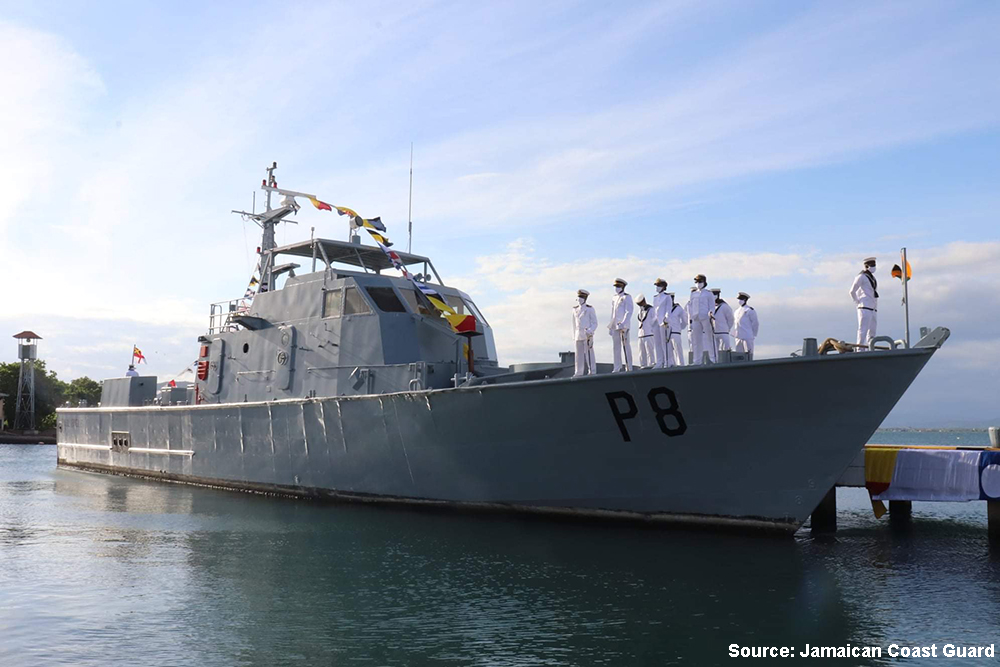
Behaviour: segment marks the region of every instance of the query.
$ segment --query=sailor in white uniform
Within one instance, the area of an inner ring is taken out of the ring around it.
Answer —
[[[586,303],[589,293],[586,289],[580,289],[577,293],[578,302],[573,309],[573,332],[575,343],[575,371],[574,376],[579,376],[587,374],[596,374],[596,363],[593,340],[598,324],[595,308]]]
[[[714,297],[714,312],[713,316],[714,340],[717,351],[727,350],[731,350],[731,342],[730,335],[733,328],[733,311],[730,305],[726,301],[721,298],[721,291],[718,287],[711,290]]]
[[[758,333],[759,327],[758,317],[754,309],[747,304],[750,295],[739,291],[738,298],[739,305],[734,314],[735,351],[753,353],[755,339]]]
[[[124,377],[139,377],[139,374],[136,370],[134,365],[130,363]]]
[[[667,350],[670,335],[669,320],[669,313],[673,304],[672,298],[665,291],[668,284],[663,278],[659,278],[654,282],[657,292],[654,297],[653,304],[657,326],[654,331],[655,366],[660,369],[670,365]]]
[[[655,308],[647,303],[643,294],[638,294],[636,301],[638,307],[637,318],[639,322],[639,368],[655,368],[655,333],[659,328],[655,313]]]
[[[611,319],[608,325],[609,332],[612,337],[613,355],[613,372],[619,372],[623,371],[622,358],[624,353],[624,370],[632,371],[632,354],[629,336],[629,330],[634,308],[632,297],[623,290],[628,283],[619,277],[614,283],[616,294],[613,298]]]
[[[669,333],[667,345],[667,366],[684,366],[684,358],[682,340],[682,333],[685,329],[687,325],[687,315],[685,309],[674,301],[674,292],[667,292],[671,304],[668,316],[669,328]]]
[[[695,289],[691,295],[688,308],[691,320],[693,364],[698,365],[702,363],[703,352],[708,352],[710,362],[715,362],[715,347],[713,343],[713,332],[711,319],[714,307],[714,300],[712,294],[707,289],[707,278],[699,273],[695,278]]]
[[[864,270],[858,274],[852,285],[850,294],[856,306],[858,314],[858,323],[857,344],[867,348],[871,340],[876,336],[877,326],[877,305],[878,301],[877,282],[873,274],[876,268],[876,258],[869,257],[864,260]]]
[[[693,302],[694,294],[697,288],[693,285],[690,290],[691,293],[688,302],[684,305],[685,324],[687,331],[688,352],[693,354],[692,318],[691,320],[691,306]]]

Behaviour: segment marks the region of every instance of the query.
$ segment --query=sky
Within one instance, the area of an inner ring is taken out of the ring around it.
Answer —
[[[1000,423],[1000,76],[1000,4],[989,2],[747,2],[257,3],[0,2],[0,259],[7,281],[0,298],[0,339],[30,328],[43,336],[39,354],[62,379],[121,376],[135,342],[149,358],[148,373],[171,376],[192,362],[212,304],[243,295],[259,233],[229,210],[250,207],[266,166],[277,160],[277,183],[384,220],[397,246],[405,246],[410,147],[413,143],[413,251],[431,257],[446,283],[470,293],[495,331],[501,364],[551,360],[571,348],[570,313],[578,287],[589,289],[602,326],[608,320],[614,277],[626,278],[631,293],[651,292],[658,276],[683,295],[700,272],[733,303],[736,291],[748,291],[761,320],[757,357],[787,356],[807,337],[853,340],[857,322],[848,290],[865,256],[879,257],[880,333],[903,338],[902,287],[887,274],[905,246],[913,269],[910,328],[947,326],[953,333],[885,423],[894,427]],[[344,219],[307,207],[276,233],[280,243],[316,236],[346,239]],[[610,337],[598,336],[598,361],[610,361]],[[9,339],[0,358],[14,361],[16,341]]]

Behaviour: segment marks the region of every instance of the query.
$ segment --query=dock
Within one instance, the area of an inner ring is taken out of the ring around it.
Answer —
[[[812,513],[811,524],[813,532],[832,532],[837,530],[836,487],[866,488],[871,496],[874,515],[880,519],[887,511],[893,523],[910,520],[913,501],[948,502],[986,502],[989,540],[1000,542],[1000,437],[996,428],[990,428],[991,447],[958,447],[952,446],[867,444]]]

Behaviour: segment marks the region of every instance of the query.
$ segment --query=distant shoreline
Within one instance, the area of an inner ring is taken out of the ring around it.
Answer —
[[[56,436],[52,433],[24,434],[5,431],[0,432],[0,444],[12,444],[35,445],[42,444],[49,445],[56,444]]]
[[[989,427],[949,427],[945,428],[925,427],[880,427],[877,431],[908,432],[987,432]]]

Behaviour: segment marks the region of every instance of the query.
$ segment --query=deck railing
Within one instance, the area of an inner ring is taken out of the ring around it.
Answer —
[[[210,305],[210,314],[209,335],[226,332],[237,331],[241,326],[233,321],[233,316],[248,313],[252,299],[246,298],[239,298],[232,300],[214,303]]]

